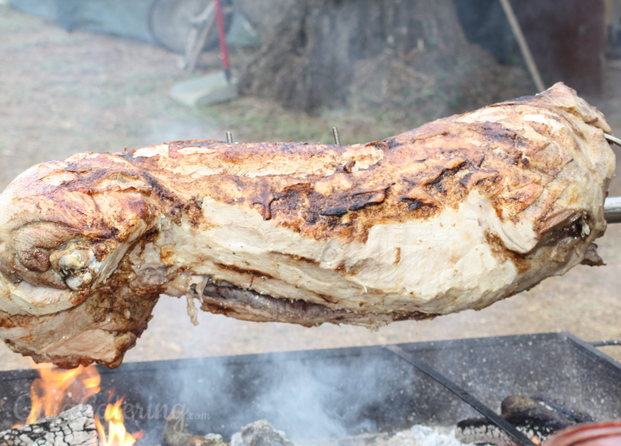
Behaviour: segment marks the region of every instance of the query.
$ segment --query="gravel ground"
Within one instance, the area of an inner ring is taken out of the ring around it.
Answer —
[[[278,134],[266,134],[266,128],[237,128],[220,117],[245,112],[246,107],[257,107],[249,99],[211,109],[193,110],[175,103],[166,96],[171,85],[188,77],[178,69],[176,56],[157,47],[113,37],[76,32],[70,33],[35,18],[23,15],[0,3],[0,180],[0,190],[16,175],[32,164],[52,159],[61,159],[73,153],[87,151],[120,151],[126,146],[136,148],[176,139],[206,138],[223,139],[223,126],[233,131],[238,141],[293,139],[304,139],[305,134],[285,131]],[[162,297],[147,331],[126,357],[126,361],[137,361],[346,346],[558,331],[568,331],[588,341],[621,338],[621,299],[617,296],[621,285],[621,225],[611,227],[600,243],[600,253],[607,263],[604,268],[576,267],[563,277],[550,278],[534,289],[477,312],[470,311],[421,322],[398,322],[374,332],[357,327],[328,325],[311,329],[288,325],[243,322],[205,313],[199,315],[199,327],[192,326],[185,312],[185,302],[170,297]],[[610,61],[607,71],[608,91],[602,97],[588,99],[606,113],[618,135],[621,131],[621,62]],[[375,133],[377,139],[391,135],[384,128],[348,123],[344,118],[334,117],[343,134]],[[0,370],[29,367],[30,362],[1,345],[0,350]],[[201,71],[217,69],[217,57],[202,60]],[[614,180],[611,195],[621,195],[621,180]],[[606,352],[621,360],[621,349],[607,348]],[[268,107],[265,113],[284,117],[282,112]]]

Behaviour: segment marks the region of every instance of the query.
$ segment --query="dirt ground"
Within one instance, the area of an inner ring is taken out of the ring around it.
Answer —
[[[233,130],[236,141],[285,140],[330,140],[330,126],[339,126],[344,144],[382,138],[407,128],[396,128],[340,113],[309,119],[287,113],[272,105],[246,99],[211,108],[191,109],[176,103],[167,96],[173,83],[189,78],[178,67],[177,56],[154,46],[113,37],[76,32],[72,33],[13,10],[0,2],[0,171],[0,190],[19,173],[32,164],[85,151],[119,151],[125,147],[138,148],[170,140],[200,138],[224,139],[225,130]],[[243,322],[205,313],[199,315],[199,327],[192,326],[185,310],[185,302],[163,296],[147,331],[126,357],[126,361],[139,361],[289,350],[561,331],[568,331],[588,341],[621,338],[621,225],[611,226],[599,245],[607,266],[595,268],[579,266],[563,276],[548,279],[534,289],[498,303],[482,311],[469,311],[428,321],[395,323],[376,332],[357,327],[328,325],[311,329],[290,325]],[[607,68],[607,92],[600,98],[587,98],[606,114],[617,134],[621,134],[621,61],[609,61]],[[0,370],[29,367],[29,361],[0,345]],[[218,59],[207,54],[197,75],[217,69]],[[621,360],[621,348],[608,347],[603,350]],[[621,195],[621,179],[612,184],[612,195]]]

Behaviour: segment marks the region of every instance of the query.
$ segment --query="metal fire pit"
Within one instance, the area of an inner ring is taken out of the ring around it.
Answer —
[[[394,432],[418,423],[430,425],[453,425],[462,419],[480,416],[476,411],[384,346],[363,347],[136,363],[127,363],[114,370],[100,368],[102,392],[88,401],[101,413],[112,388],[117,396],[126,395],[124,405],[130,431],[144,430],[148,433],[145,442],[159,442],[166,417],[175,406],[184,408],[190,433],[222,433],[226,438],[248,423],[265,418],[292,438],[314,439],[346,436],[372,432]],[[447,377],[496,411],[505,397],[511,394],[538,395],[592,415],[596,420],[621,419],[621,365],[589,344],[568,333],[555,333],[401,344],[401,348]],[[36,374],[33,370],[0,372],[0,431],[24,420],[29,410],[29,387]]]

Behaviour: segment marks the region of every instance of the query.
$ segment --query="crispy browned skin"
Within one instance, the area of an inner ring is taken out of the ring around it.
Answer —
[[[66,366],[96,362],[116,366],[144,329],[160,293],[197,298],[203,309],[247,320],[292,322],[310,326],[325,322],[379,325],[395,320],[430,317],[470,308],[477,309],[532,286],[551,274],[561,274],[586,258],[598,262],[590,243],[604,233],[603,202],[614,167],[614,156],[602,133],[611,131],[602,115],[561,83],[540,95],[490,106],[477,111],[436,121],[384,141],[350,146],[297,143],[228,144],[214,141],[181,141],[120,153],[75,155],[63,162],[55,161],[34,166],[15,180],[0,197],[0,334],[15,351]]]

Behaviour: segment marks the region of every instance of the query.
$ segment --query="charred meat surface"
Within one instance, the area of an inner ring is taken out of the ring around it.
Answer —
[[[117,367],[145,328],[159,295],[186,296],[192,314],[195,301],[203,309],[246,320],[290,322],[309,326],[327,322],[379,326],[395,320],[426,318],[468,309],[479,309],[533,286],[548,276],[562,274],[580,262],[599,263],[592,242],[604,233],[603,203],[615,164],[614,155],[603,134],[611,131],[602,114],[561,83],[538,95],[496,104],[468,113],[441,119],[383,141],[347,146],[300,143],[231,144],[204,140],[180,141],[118,153],[84,153],[34,166],[16,178],[0,196],[0,335],[14,351],[66,367],[95,362]]]

